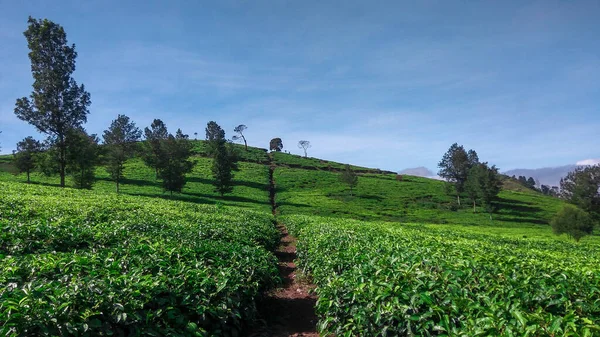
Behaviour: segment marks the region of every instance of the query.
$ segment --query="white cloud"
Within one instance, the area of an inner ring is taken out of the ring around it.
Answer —
[[[585,159],[587,160],[582,160],[577,162],[576,165],[580,166],[591,165],[595,165],[600,164],[600,159]]]

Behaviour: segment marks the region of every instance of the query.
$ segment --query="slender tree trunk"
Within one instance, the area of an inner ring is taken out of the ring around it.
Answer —
[[[29,185],[30,181],[30,172],[28,169],[27,174],[27,182]]]
[[[243,141],[244,140],[245,148],[246,152],[248,150],[247,143],[245,138],[242,134]]]
[[[457,194],[457,202],[459,206],[461,205],[460,200],[460,196],[461,195]]]
[[[474,200],[473,203],[473,213],[476,213],[476,204]]]
[[[305,159],[307,156],[307,152],[305,148],[304,151],[305,157],[304,155]]]
[[[116,192],[119,193],[119,178],[117,178],[116,181]]]

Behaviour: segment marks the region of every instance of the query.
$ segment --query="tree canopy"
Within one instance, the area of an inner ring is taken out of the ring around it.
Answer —
[[[43,148],[41,143],[30,136],[25,138],[21,141],[17,143],[17,151],[14,156],[15,161],[15,165],[19,171],[26,173],[27,177],[27,183],[30,183],[30,175],[31,171],[35,169],[38,163],[36,156]]]
[[[358,182],[358,177],[356,173],[351,169],[350,165],[346,164],[344,168],[340,175],[340,181],[343,183],[348,185],[350,189],[350,196],[352,196],[352,192],[355,187],[357,186]]]
[[[77,56],[74,45],[68,45],[66,34],[62,27],[47,19],[39,20],[29,17],[28,22],[28,28],[24,33],[28,44],[32,75],[34,80],[33,91],[30,96],[17,99],[14,111],[17,117],[33,125],[39,132],[47,134],[56,142],[58,167],[60,175],[60,186],[65,187],[66,154],[67,150],[66,136],[70,130],[80,128],[87,120],[88,108],[91,102],[89,93],[85,91],[84,85],[79,85],[71,76],[75,69],[75,60]]]
[[[176,192],[181,193],[186,183],[186,174],[192,171],[195,164],[190,159],[192,152],[192,144],[189,140],[189,136],[185,134],[178,128],[175,135],[169,135],[165,140],[161,140],[159,160],[157,165],[160,179],[162,179],[163,189],[171,193]]]
[[[272,139],[271,140],[269,146],[270,151],[274,151],[278,152],[282,151],[283,147],[283,143],[281,139],[282,138],[274,138]]]
[[[565,234],[577,241],[579,241],[584,236],[592,234],[594,225],[594,222],[588,213],[576,207],[568,205],[562,208],[551,221],[551,226],[554,233],[558,235]]]
[[[463,146],[456,143],[454,143],[444,155],[442,159],[438,164],[439,170],[438,175],[454,185],[456,190],[458,204],[460,204],[460,195],[464,190],[464,185],[467,179],[470,168],[479,162],[479,159],[476,152],[473,150],[466,151]]]
[[[600,219],[600,165],[594,166],[585,166],[579,167],[573,171],[568,173],[566,177],[562,178],[560,182],[561,194],[562,197],[571,203],[576,205],[583,210],[589,213],[598,220]]]
[[[123,173],[125,161],[133,155],[136,142],[141,138],[141,131],[126,115],[119,115],[112,123],[109,128],[105,130],[103,136],[105,145],[107,145],[107,169],[112,178],[116,183],[116,189],[118,194],[119,190],[120,180],[124,178]]]

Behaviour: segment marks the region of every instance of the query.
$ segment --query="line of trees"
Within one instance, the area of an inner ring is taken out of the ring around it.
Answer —
[[[50,20],[28,17],[28,29],[24,33],[30,51],[29,56],[33,78],[33,90],[29,96],[17,99],[14,111],[18,118],[31,124],[48,138],[42,143],[28,136],[18,143],[14,158],[17,169],[27,174],[27,181],[30,182],[30,173],[37,168],[47,175],[59,174],[61,188],[66,185],[66,176],[71,174],[75,188],[91,188],[94,181],[96,166],[103,165],[116,185],[117,193],[125,176],[125,162],[139,153],[146,165],[154,169],[156,179],[162,180],[163,190],[172,192],[181,192],[186,182],[185,175],[192,171],[195,163],[190,159],[193,145],[180,129],[174,134],[169,134],[166,125],[158,118],[148,127],[144,129],[145,141],[138,147],[143,132],[125,115],[118,115],[104,132],[102,147],[97,135],[87,133],[83,127],[87,120],[91,98],[90,94],[72,78],[75,67],[77,54],[74,43],[69,46],[64,28]],[[214,161],[213,172],[216,190],[222,195],[232,191],[233,171],[237,169],[237,156],[225,139],[225,132],[212,120],[207,124],[206,135]],[[233,130],[243,140],[247,150],[247,143],[244,135],[245,125],[240,125]]]

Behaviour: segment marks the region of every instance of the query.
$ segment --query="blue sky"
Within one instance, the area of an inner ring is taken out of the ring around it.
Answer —
[[[454,141],[476,150],[481,159],[497,165],[502,170],[562,165],[600,157],[600,21],[600,1],[491,1],[487,2],[433,1],[266,1],[0,1],[0,140],[3,153],[11,153],[17,141],[29,135],[44,138],[25,122],[18,120],[13,113],[15,99],[30,94],[32,81],[24,32],[28,15],[61,23],[79,54],[74,78],[91,92],[92,104],[86,129],[99,135],[119,113],[129,115],[141,128],[149,125],[154,118],[162,118],[173,133],[178,126],[186,133],[203,137],[207,121],[216,120],[231,138],[234,126],[246,123],[248,144],[266,148],[271,137],[282,137],[285,149],[299,154],[298,139],[311,140],[310,156],[391,170],[423,165],[435,171],[438,160]]]

